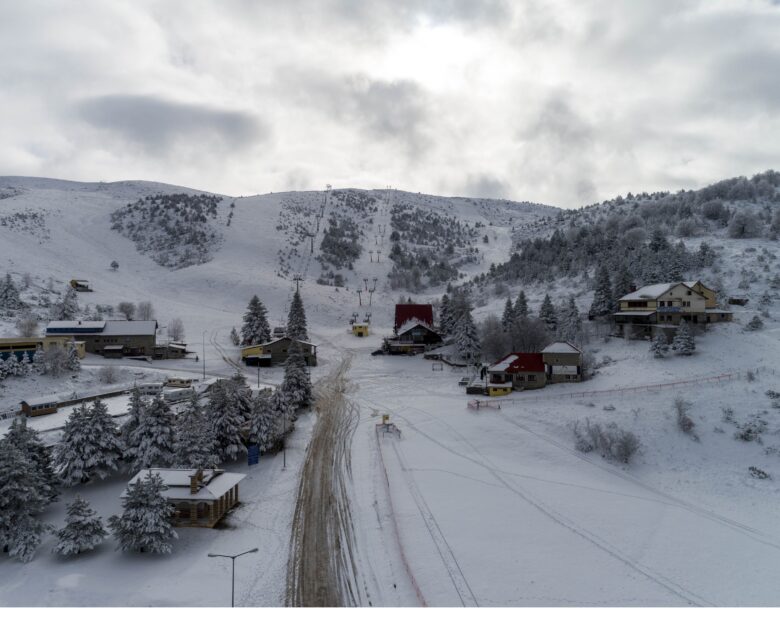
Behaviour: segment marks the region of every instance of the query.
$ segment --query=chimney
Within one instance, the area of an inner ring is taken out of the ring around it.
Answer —
[[[190,476],[190,494],[196,494],[199,489],[203,479],[203,472],[201,468],[198,468],[196,472]]]

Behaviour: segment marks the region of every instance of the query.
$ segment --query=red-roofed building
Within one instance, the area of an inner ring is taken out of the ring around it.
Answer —
[[[394,331],[398,332],[398,329],[408,322],[414,320],[419,321],[432,328],[433,326],[433,310],[431,304],[397,304],[395,310],[395,318]]]
[[[542,353],[511,353],[492,365],[487,369],[488,377],[488,391],[494,385],[497,391],[499,388],[520,389],[528,389],[544,387],[546,383],[546,375],[544,359]],[[488,392],[493,395],[499,392]]]

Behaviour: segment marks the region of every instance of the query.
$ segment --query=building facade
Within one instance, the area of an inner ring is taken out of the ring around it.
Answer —
[[[136,356],[146,356],[151,357],[155,356],[156,335],[158,324],[155,320],[145,321],[110,320],[106,321],[51,321],[46,328],[46,337],[54,337],[66,335],[84,342],[86,352],[111,357]]]
[[[273,366],[283,364],[286,362],[293,340],[287,336],[258,345],[253,345],[245,347],[241,349],[241,358],[244,363],[249,366]],[[308,366],[317,366],[317,348],[314,344],[304,341],[296,341],[300,346],[303,352],[304,359]]]
[[[581,350],[571,343],[564,341],[560,341],[547,346],[541,352],[544,364],[547,383],[555,383],[578,382],[582,381],[582,373],[583,355]]]

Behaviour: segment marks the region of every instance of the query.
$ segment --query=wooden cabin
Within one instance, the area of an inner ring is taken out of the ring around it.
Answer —
[[[261,366],[265,367],[283,364],[286,362],[293,340],[286,336],[281,338],[275,339],[263,344],[247,346],[241,349],[241,359],[248,366]],[[308,366],[317,366],[317,348],[314,344],[304,341],[296,341],[300,346],[303,352],[304,358]]]
[[[80,292],[92,292],[88,280],[71,279],[69,283],[70,287],[74,289],[75,291]]]
[[[139,471],[129,482],[128,486],[146,478],[150,474],[159,475],[167,489],[161,493],[174,507],[173,525],[179,527],[191,527],[212,528],[218,524],[230,510],[239,503],[239,491],[238,484],[247,476],[240,473],[232,473],[217,469],[194,469],[150,468]],[[127,490],[121,497],[127,498]]]
[[[58,412],[60,401],[59,397],[55,396],[47,396],[29,400],[24,400],[20,402],[21,412],[30,417],[39,416]]]

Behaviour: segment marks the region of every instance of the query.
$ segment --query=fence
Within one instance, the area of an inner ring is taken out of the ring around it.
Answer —
[[[604,396],[621,396],[663,389],[710,383],[717,383],[739,379],[744,375],[740,372],[730,372],[714,376],[688,379],[680,381],[610,389],[585,391],[566,393],[546,394],[542,393],[534,396],[526,396],[509,399],[487,399],[475,401],[469,401],[468,407],[472,409],[479,409],[485,407],[495,408],[505,404],[509,404],[559,399],[582,398]],[[760,367],[755,370],[776,374],[775,370],[767,367]]]

